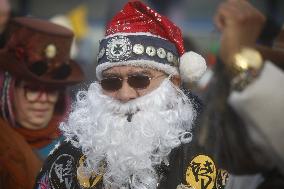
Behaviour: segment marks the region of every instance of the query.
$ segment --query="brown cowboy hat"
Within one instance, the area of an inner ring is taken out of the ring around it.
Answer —
[[[0,50],[0,69],[10,72],[14,76],[24,79],[44,84],[57,85],[65,85],[78,83],[84,79],[84,75],[81,69],[77,63],[70,59],[70,50],[73,37],[73,33],[68,29],[44,20],[26,17],[19,17],[11,20],[6,31],[6,40],[5,47]]]

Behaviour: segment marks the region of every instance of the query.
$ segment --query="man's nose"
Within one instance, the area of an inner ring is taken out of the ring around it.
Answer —
[[[118,91],[116,96],[117,100],[119,100],[123,102],[129,102],[127,101],[132,100],[138,97],[138,94],[136,90],[129,86],[129,83],[128,85],[127,80],[124,80],[122,84],[122,86]]]

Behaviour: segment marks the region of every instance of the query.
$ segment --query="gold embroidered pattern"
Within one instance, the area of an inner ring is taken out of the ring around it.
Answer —
[[[186,172],[186,180],[187,184],[196,189],[213,189],[215,183],[216,175],[216,168],[214,163],[211,158],[205,155],[199,155],[192,159],[192,160]]]
[[[99,174],[93,173],[89,174],[85,172],[84,172],[83,168],[84,166],[85,156],[82,156],[79,161],[79,166],[77,168],[77,179],[80,185],[84,188],[93,188],[102,180],[103,176],[103,174]],[[103,170],[103,167],[102,168]]]

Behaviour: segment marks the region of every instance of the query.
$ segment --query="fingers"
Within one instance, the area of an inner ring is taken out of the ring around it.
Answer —
[[[214,22],[218,29],[221,31],[228,25],[230,25],[230,24],[236,15],[238,15],[238,9],[233,6],[229,3],[222,3],[218,8],[218,9],[214,17]]]
[[[265,21],[265,18],[263,14],[249,3],[247,0],[228,0],[228,1],[221,3],[218,8],[214,17],[214,22],[218,29],[222,31],[225,27],[231,24],[244,24],[254,22],[252,21],[260,22],[260,23]]]
[[[213,21],[218,29],[218,30],[222,31],[224,27],[225,23],[224,25],[224,20],[221,16],[216,14],[213,19]]]

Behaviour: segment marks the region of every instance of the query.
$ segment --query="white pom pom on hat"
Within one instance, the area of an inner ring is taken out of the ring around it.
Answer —
[[[180,58],[180,67],[179,65],[180,75],[183,82],[190,82],[199,80],[204,73],[205,73],[206,69],[207,68],[205,59],[200,55],[192,51],[191,51],[183,54]]]

